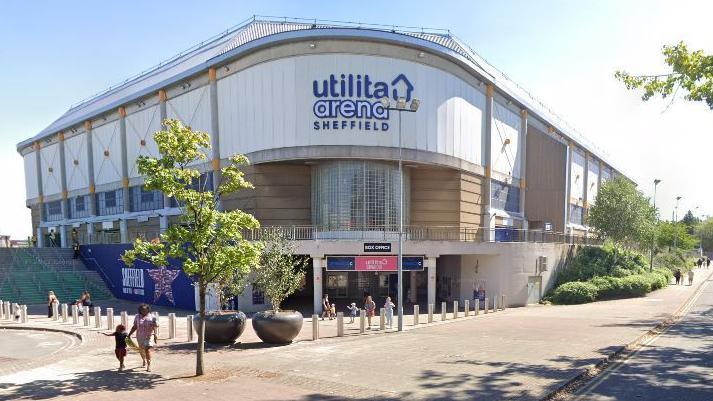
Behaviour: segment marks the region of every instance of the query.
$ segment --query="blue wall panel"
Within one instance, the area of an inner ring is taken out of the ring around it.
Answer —
[[[159,269],[149,264],[142,262],[137,262],[131,267],[126,266],[120,258],[124,251],[132,247],[127,244],[98,244],[96,245],[82,245],[80,249],[82,260],[89,269],[98,271],[115,297],[132,301],[164,306],[195,310],[195,294],[192,282],[180,269],[180,263],[174,261],[169,263],[168,269]]]

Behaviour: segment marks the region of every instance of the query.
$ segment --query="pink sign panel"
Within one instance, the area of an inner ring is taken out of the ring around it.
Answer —
[[[397,271],[397,256],[356,256],[355,259],[356,264],[355,265],[357,271]]]

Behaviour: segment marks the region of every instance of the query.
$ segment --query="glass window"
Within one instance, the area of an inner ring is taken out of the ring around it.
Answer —
[[[123,213],[123,189],[118,189],[116,190],[103,192],[96,194],[96,198],[98,211],[98,215],[112,215],[116,214]]]
[[[143,211],[161,209],[163,208],[163,194],[159,191],[146,190],[143,185],[139,185],[130,188],[131,211]]]
[[[193,179],[192,183],[187,187],[194,190],[198,190],[202,189],[205,191],[213,191],[213,176],[212,172],[206,172],[202,173],[198,179]],[[170,198],[170,207],[179,207],[178,202],[174,198]]]
[[[584,210],[583,207],[576,205],[570,204],[570,222],[573,224],[583,225],[584,221],[583,220],[583,214]]]
[[[61,201],[55,201],[49,202],[45,204],[45,213],[47,221],[53,221],[62,220],[63,216],[62,215]]]
[[[399,175],[397,166],[391,163],[353,160],[355,161],[334,161],[322,163],[313,168],[312,185],[312,203],[313,223],[321,229],[332,230],[380,230],[397,231],[399,223]],[[408,222],[409,184],[408,169],[404,169],[404,223]]]
[[[89,197],[85,195],[81,195],[83,196],[78,196],[70,200],[70,214],[71,218],[76,218],[87,217],[89,214],[89,204],[88,206]]]
[[[520,213],[520,188],[497,181],[492,181],[492,207],[498,209],[514,213]]]

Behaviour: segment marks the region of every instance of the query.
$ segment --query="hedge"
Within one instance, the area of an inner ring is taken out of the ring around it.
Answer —
[[[597,296],[597,288],[593,283],[575,281],[563,284],[555,289],[551,298],[552,302],[558,304],[579,304],[593,302]]]

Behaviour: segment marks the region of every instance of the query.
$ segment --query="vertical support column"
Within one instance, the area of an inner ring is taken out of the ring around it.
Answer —
[[[520,147],[521,160],[520,173],[520,210],[523,216],[523,229],[528,230],[528,219],[525,211],[526,203],[526,195],[527,187],[526,183],[527,177],[526,178],[527,166],[527,144],[528,122],[528,113],[527,109],[521,109],[521,124]]]
[[[68,195],[66,179],[65,148],[64,132],[58,132],[58,140],[60,163],[60,184],[62,193],[61,204],[61,208],[62,216],[65,221],[69,219],[69,212]],[[60,227],[60,237],[61,247],[66,248],[71,246],[69,240],[68,242],[66,224],[62,224]]]
[[[211,126],[212,156],[212,174],[214,189],[218,186],[221,181],[220,162],[220,143],[219,130],[218,107],[217,77],[215,68],[211,67],[208,71],[209,85],[210,119]],[[222,210],[222,204],[219,199],[218,208]]]
[[[121,148],[121,159],[123,202],[123,214],[126,214],[130,212],[130,197],[128,171],[127,148],[126,117],[126,111],[124,106],[118,108],[119,120],[119,132]],[[120,221],[120,234],[122,243],[127,243],[129,242],[127,218],[122,218]]]
[[[39,220],[39,224],[37,228],[37,247],[44,247],[44,237],[42,234],[42,230],[41,225],[45,220],[45,216],[43,192],[43,183],[42,176],[43,172],[41,166],[41,145],[39,141],[37,141],[33,144],[34,152],[35,152],[36,176],[38,192]]]
[[[37,246],[41,248],[42,247],[44,247],[44,240],[43,236],[42,227],[37,227],[36,233],[37,241]],[[42,210],[43,206],[42,203],[41,205],[40,203],[40,207]],[[41,209],[40,214],[42,215],[43,212]]]
[[[313,277],[314,296],[313,300],[314,312],[316,314],[321,314],[322,312],[323,281],[323,273],[322,275],[323,261],[320,256],[312,256],[313,273]]]
[[[412,271],[408,274],[410,274],[410,288],[409,293],[410,291],[410,297],[409,301],[413,304],[417,304],[417,273],[416,271]]]
[[[567,146],[566,157],[566,185],[564,219],[564,226],[562,230],[567,235],[569,231],[570,208],[571,188],[571,179],[573,156],[572,154],[573,150],[573,143],[569,142]],[[550,132],[553,133],[554,132],[554,128],[550,127]]]
[[[90,121],[85,121],[84,125],[86,133],[86,143],[87,153],[85,157],[87,157],[87,166],[88,186],[89,190],[88,197],[90,221],[86,224],[87,234],[88,243],[94,243],[94,225],[91,221],[97,214],[97,209],[95,191],[95,176],[94,171],[93,150],[92,129],[92,125]]]
[[[435,257],[427,257],[424,262],[427,268],[427,304],[435,304],[436,300],[436,276],[437,274],[436,269],[437,261]]]
[[[582,216],[583,220],[582,225],[585,225],[585,218],[587,214],[588,207],[589,187],[589,173],[590,153],[587,151],[585,151],[585,155],[584,176],[583,180],[584,188],[582,202],[582,209],[583,207]]]
[[[415,304],[413,307],[413,325],[415,326],[419,324],[420,316],[420,308],[418,304]]]
[[[158,96],[159,116],[161,124],[161,129],[163,129],[163,122],[167,117],[167,98],[166,91],[162,89],[158,91]],[[160,232],[163,233],[168,227],[168,217],[163,213],[160,217]],[[170,208],[170,198],[164,194],[163,197],[164,209]]]
[[[492,131],[494,104],[494,85],[488,84],[486,88],[485,127],[484,147],[483,164],[485,168],[485,178],[483,186],[483,195],[485,200],[482,226],[484,230],[484,241],[489,242],[494,241],[495,233],[494,234],[495,222],[492,212],[492,198],[491,194],[492,174]]]

